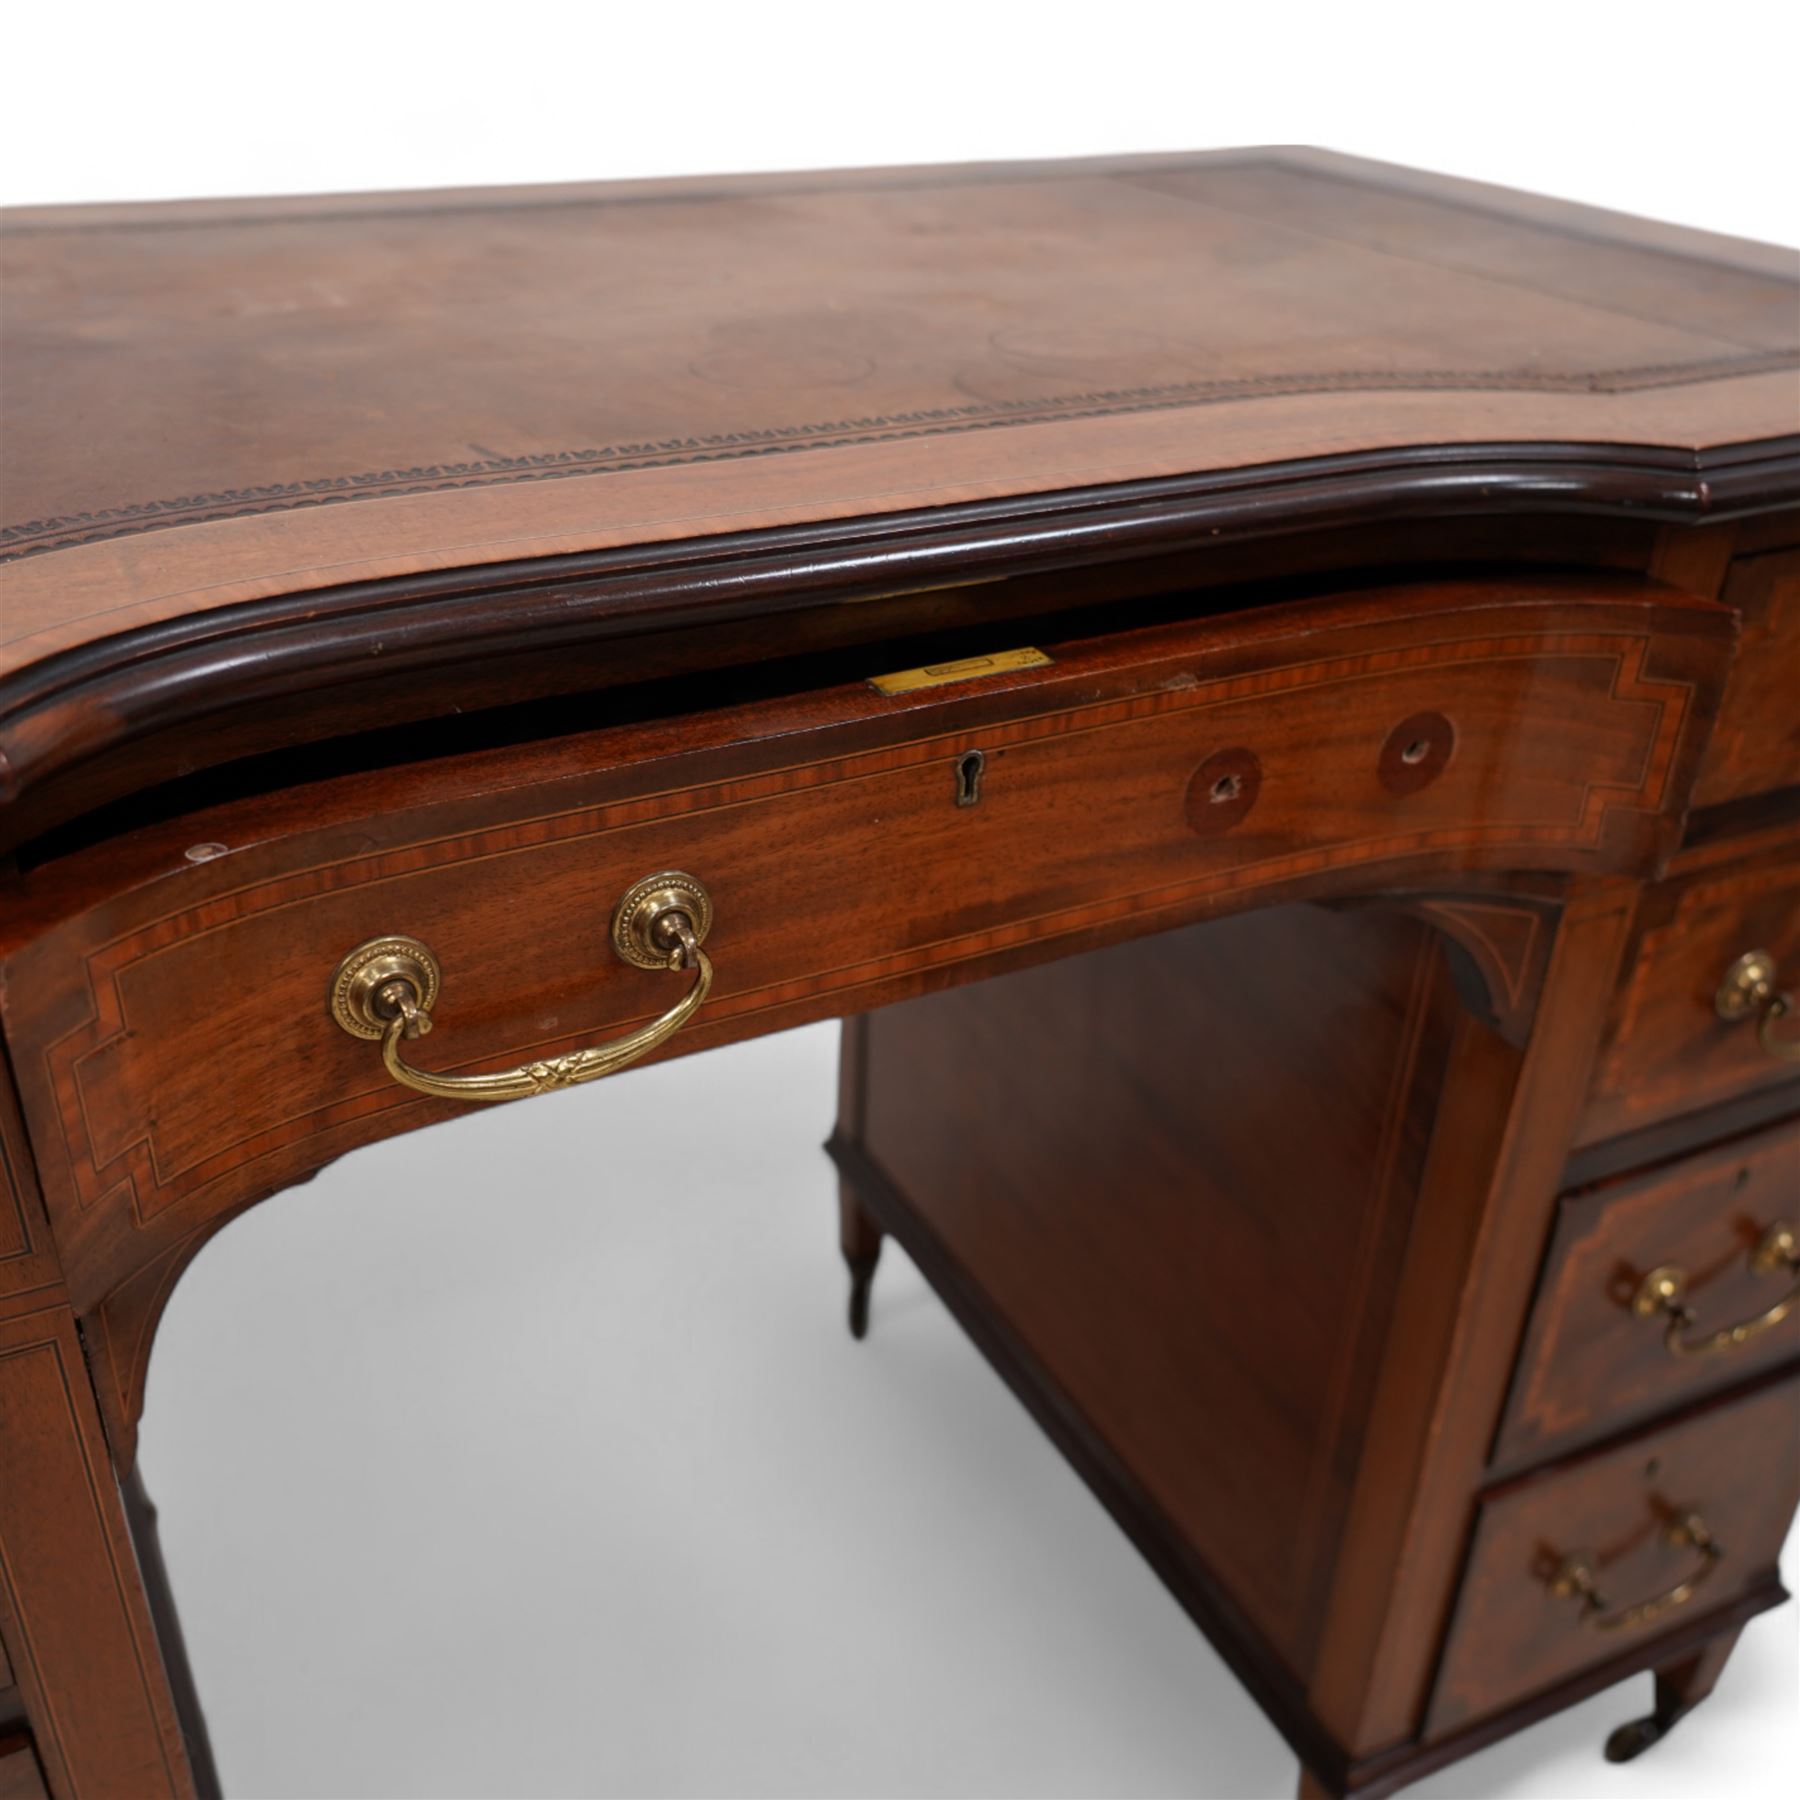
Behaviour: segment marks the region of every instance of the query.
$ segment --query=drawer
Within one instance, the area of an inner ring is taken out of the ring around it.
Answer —
[[[1800,1120],[1686,1160],[1676,1168],[1563,1197],[1497,1449],[1497,1461],[1511,1466],[1615,1430],[1785,1359],[1800,1358],[1800,1253],[1789,1246],[1800,1239]]]
[[[0,1732],[0,1800],[50,1800],[30,1737],[25,1734]]]
[[[1796,673],[1800,663],[1800,549],[1785,549],[1738,559],[1731,567],[1720,598],[1741,613],[1743,622],[1739,649],[1695,785],[1694,805],[1703,807],[1800,784],[1800,706],[1796,700]]]
[[[1589,1144],[1785,1082],[1797,1084],[1796,1103],[1800,1106],[1800,1061],[1784,1060],[1763,1044],[1755,1007],[1736,1019],[1721,1018],[1717,1003],[1722,985],[1741,957],[1754,950],[1766,953],[1775,972],[1774,990],[1800,989],[1800,842],[1800,838],[1650,889],[1641,905],[1634,954],[1621,980],[1578,1139]],[[1800,1020],[1773,1032],[1776,1043],[1800,1049]]]
[[[1411,589],[1042,644],[1036,661],[956,663],[888,692],[863,679],[541,742],[425,761],[239,802],[32,871],[0,947],[0,996],[50,1205],[68,1221],[64,1244],[102,1255],[102,1215],[178,1240],[206,1217],[352,1147],[452,1109],[396,1083],[377,1045],[340,1030],[329,1005],[340,960],[366,943],[404,935],[427,945],[441,971],[430,1036],[400,1048],[410,1062],[446,1076],[522,1071],[522,1087],[562,1085],[583,1049],[648,1025],[688,989],[691,977],[620,960],[608,924],[631,884],[661,870],[687,871],[711,894],[711,992],[669,1047],[700,1048],[1271,900],[1412,886],[1446,870],[1644,868],[1661,850],[1692,736],[1693,697],[1722,665],[1721,615],[1677,601],[1524,603],[1511,585]]]
[[[1616,1448],[1510,1483],[1483,1500],[1430,1706],[1427,1735],[1438,1738],[1573,1676],[1653,1644],[1660,1631],[1763,1592],[1771,1605],[1783,1598],[1776,1566],[1800,1493],[1800,1388],[1790,1379],[1640,1434]]]

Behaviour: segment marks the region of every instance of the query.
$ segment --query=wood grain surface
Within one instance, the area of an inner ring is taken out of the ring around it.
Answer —
[[[892,1230],[974,1338],[1304,1758],[1342,1762],[1305,1702],[1395,1278],[1459,1006],[1433,935],[1402,914],[1289,907],[1129,946],[867,1015],[846,1032],[842,1110],[831,1144],[864,1255],[871,1231]],[[1293,1056],[1294,1089],[1271,1079],[1260,1052],[1277,1041]],[[1351,1028],[1364,1052],[1344,1080],[1342,1036]],[[1310,1093],[1304,1132],[1291,1129],[1296,1091]]]
[[[27,1734],[6,1732],[0,1734],[0,1800],[49,1800],[48,1791],[43,1784],[41,1769]]]
[[[1616,1652],[1621,1636],[1582,1626],[1577,1603],[1549,1596],[1546,1583],[1567,1555],[1590,1557],[1614,1610],[1651,1600],[1692,1575],[1700,1564],[1694,1549],[1667,1542],[1668,1524],[1689,1512],[1700,1513],[1723,1551],[1716,1569],[1688,1604],[1697,1614],[1713,1611],[1750,1592],[1780,1598],[1777,1560],[1800,1494],[1800,1432],[1795,1428],[1796,1394],[1792,1379],[1665,1426],[1650,1439],[1631,1439],[1596,1456],[1522,1480],[1485,1500],[1433,1703],[1429,1728],[1433,1736],[1544,1687]]]
[[[1793,549],[1743,557],[1736,562],[1720,597],[1744,618],[1741,643],[1719,719],[1695,788],[1695,805],[1710,806],[1793,785],[1800,774],[1800,550]]]
[[[367,938],[401,931],[432,943],[446,969],[439,1028],[418,1052],[430,1067],[471,1070],[554,1056],[643,1022],[673,1002],[667,975],[622,970],[604,946],[605,918],[630,882],[663,867],[688,868],[715,894],[717,985],[675,1052],[871,1006],[1030,961],[1281,898],[1465,885],[1470,870],[1646,871],[1659,861],[1729,646],[1729,614],[1661,587],[1550,581],[1444,585],[1396,604],[1380,592],[1048,646],[1049,666],[893,699],[863,683],[469,758],[406,766],[171,822],[41,867],[21,882],[0,949],[4,1008],[68,1282],[121,1362],[113,1423],[127,1444],[154,1319],[181,1265],[231,1212],[354,1146],[454,1111],[395,1085],[370,1046],[341,1033],[323,1004],[338,959]],[[1253,756],[1262,772],[1253,807],[1219,803],[1210,761],[1224,748]],[[956,766],[971,748],[988,757],[979,806],[956,806]]]
[[[1793,1272],[1757,1273],[1750,1260],[1767,1230],[1782,1222],[1800,1231],[1800,1124],[1792,1123],[1700,1153],[1674,1166],[1563,1197],[1496,1455],[1497,1461],[1514,1469],[1733,1384],[1782,1362],[1800,1358],[1800,1311],[1732,1350],[1680,1358],[1665,1346],[1668,1319],[1635,1317],[1630,1304],[1644,1276],[1663,1266],[1679,1266],[1687,1276],[1684,1299],[1696,1318],[1684,1335],[1695,1341],[1763,1313],[1795,1285]]]
[[[197,1790],[148,1598],[142,1587],[119,1482],[89,1373],[77,1318],[59,1276],[26,1138],[0,1068],[0,1216],[20,1216],[37,1250],[22,1265],[34,1279],[0,1289],[0,1641],[31,1728],[30,1743],[14,1750],[0,1769],[27,1796],[40,1768],[57,1800],[196,1800]]]
[[[1731,1023],[1717,1016],[1715,997],[1728,969],[1742,953],[1760,949],[1774,957],[1781,986],[1790,990],[1800,984],[1800,835],[1787,830],[1729,855],[1709,857],[1703,866],[1663,883],[1644,899],[1629,968],[1614,1003],[1605,1047],[1579,1137],[1589,1143],[1764,1089],[1786,1090],[1800,1107],[1800,1065],[1771,1056],[1759,1043],[1755,1019]]]
[[[422,1065],[461,1073],[553,1058],[649,1020],[677,987],[612,958],[606,921],[636,877],[685,866],[713,892],[717,986],[665,1055],[844,1015],[841,1239],[861,1308],[890,1230],[1295,1744],[1306,1794],[1376,1796],[1627,1674],[1655,1670],[1659,1720],[1705,1697],[1747,1618],[1782,1598],[1771,1562],[1794,1501],[1789,1340],[1679,1376],[1642,1321],[1620,1336],[1620,1274],[1650,1255],[1688,1260],[1706,1320],[1753,1297],[1741,1240],[1784,1196],[1800,1087],[1711,1001],[1729,960],[1759,947],[1799,979],[1800,256],[1316,151],[1275,150],[950,169],[15,212],[0,220],[0,1030],[0,1785],[70,1800],[208,1799],[217,1786],[133,1457],[149,1350],[168,1294],[213,1231],[348,1150],[456,1110],[397,1085],[325,1006],[338,958],[378,933],[425,938],[445,975]],[[1730,1556],[1704,1600],[1625,1643],[1598,1643],[1543,1593],[1543,1546],[1594,1551],[1623,1600],[1666,1582],[1645,1500],[1703,1506]],[[1028,645],[1047,662],[889,697],[870,677]]]

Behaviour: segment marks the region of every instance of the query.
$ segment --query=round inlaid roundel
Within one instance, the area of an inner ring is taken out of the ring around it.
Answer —
[[[1390,792],[1408,794],[1424,789],[1437,779],[1449,762],[1455,742],[1455,730],[1446,716],[1436,712],[1420,712],[1400,722],[1387,737],[1379,761],[1379,779]]]
[[[1231,829],[1249,813],[1256,801],[1261,785],[1261,764],[1253,751],[1243,747],[1233,747],[1216,752],[1201,763],[1189,782],[1185,799],[1185,814],[1190,827],[1201,836],[1217,835]]]

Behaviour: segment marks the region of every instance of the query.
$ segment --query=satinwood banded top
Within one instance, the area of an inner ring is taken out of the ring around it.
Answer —
[[[320,675],[382,655],[384,605],[440,599],[444,653],[528,634],[527,608],[473,604],[528,571],[576,570],[587,584],[556,613],[562,630],[609,578],[696,568],[680,617],[704,622],[721,589],[705,559],[754,553],[760,587],[731,589],[739,618],[798,571],[894,585],[942,578],[945,531],[1043,543],[1148,506],[1198,540],[1246,509],[1301,519],[1355,495],[1394,514],[1504,506],[1609,508],[1683,519],[1770,506],[1800,494],[1796,253],[1317,152],[1258,150],[1098,161],[324,198],[19,209],[4,214],[3,457],[0,478],[0,777],[18,791],[70,727],[44,707],[105,679],[88,723],[124,714],[120,683],[175,685],[170,657],[187,654],[181,704],[193,713],[304,646]],[[197,673],[196,644],[234,643]]]

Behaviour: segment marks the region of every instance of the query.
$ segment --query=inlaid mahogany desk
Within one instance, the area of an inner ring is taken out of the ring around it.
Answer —
[[[1800,958],[1800,352],[1794,254],[1330,155],[1258,151],[1055,165],[15,212],[5,220],[1,1000],[7,1058],[0,1292],[0,1796],[146,1800],[215,1787],[132,1453],[156,1322],[186,1264],[235,1215],[372,1139],[665,1055],[842,1015],[841,1227],[859,1336],[884,1235],[894,1236],[1296,1748],[1308,1793],[1378,1795],[1626,1676],[1655,1671],[1655,1710],[1608,1746],[1635,1755],[1708,1694],[1745,1622],[1784,1598],[1776,1567],[1800,1476]],[[532,1231],[530,1188],[495,1183],[494,1229]]]

